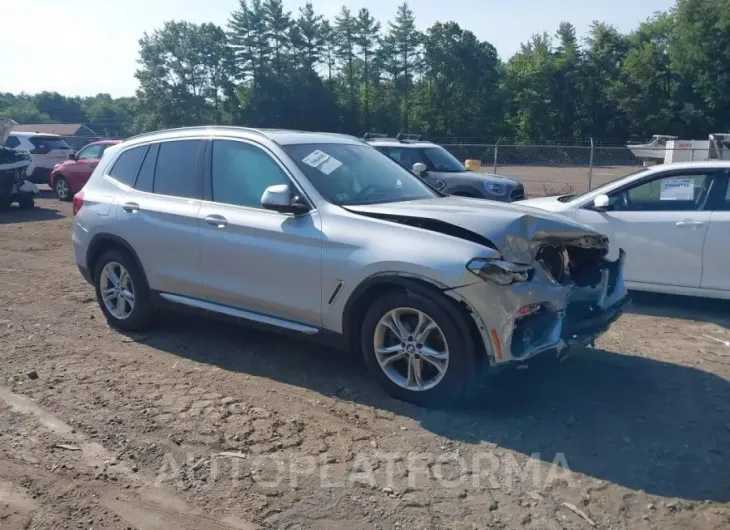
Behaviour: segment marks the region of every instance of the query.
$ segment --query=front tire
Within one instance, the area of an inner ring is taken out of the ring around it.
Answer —
[[[53,184],[53,188],[59,200],[66,202],[71,200],[72,196],[68,180],[64,177],[59,175],[55,180]]]
[[[361,346],[365,361],[372,376],[387,393],[398,399],[423,406],[443,406],[461,396],[474,374],[476,363],[476,354],[474,346],[464,322],[460,322],[461,316],[441,294],[407,291],[392,292],[375,301],[365,315],[361,331]]]
[[[134,331],[140,331],[149,327],[153,322],[153,311],[149,287],[145,276],[129,253],[119,249],[114,249],[106,252],[98,260],[94,274],[94,283],[97,300],[101,309],[110,325],[123,330]]]

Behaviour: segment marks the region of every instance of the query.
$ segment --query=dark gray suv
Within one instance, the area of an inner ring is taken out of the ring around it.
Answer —
[[[424,141],[414,135],[399,135],[395,138],[388,138],[381,135],[367,134],[364,139],[368,143],[413,172],[432,187],[446,194],[508,202],[525,199],[523,184],[514,179],[494,174],[469,171],[463,164],[444,148],[431,142]]]

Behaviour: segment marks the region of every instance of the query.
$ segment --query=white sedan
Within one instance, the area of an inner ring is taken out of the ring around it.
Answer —
[[[655,166],[621,178],[583,194],[520,200],[520,204],[560,213],[604,233],[611,241],[612,252],[621,247],[626,251],[625,276],[627,288],[637,290],[730,299],[730,161],[708,161]]]

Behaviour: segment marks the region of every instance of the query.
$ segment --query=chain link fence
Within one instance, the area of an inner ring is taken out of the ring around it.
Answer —
[[[704,160],[712,157],[708,149],[656,149],[651,160],[641,161],[627,146],[593,145],[530,145],[495,141],[491,143],[440,142],[440,144],[462,162],[476,161],[480,164],[479,171],[515,178],[524,184],[528,196],[541,196],[584,192],[640,170],[644,166],[670,161],[674,162]]]
[[[645,162],[635,156],[629,148],[616,142],[594,142],[590,140],[569,140],[538,144],[517,143],[515,139],[465,139],[433,138],[429,140],[439,144],[464,163],[468,160],[478,162],[480,167],[476,170],[514,178],[523,183],[528,197],[562,194],[581,193],[640,170],[643,166],[654,163],[700,160],[716,157],[705,149],[657,149],[653,161]],[[123,140],[117,136],[62,136],[76,152],[89,143],[104,140]]]

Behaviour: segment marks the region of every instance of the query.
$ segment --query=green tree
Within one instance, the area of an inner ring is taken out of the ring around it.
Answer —
[[[357,110],[355,70],[356,50],[357,21],[348,8],[343,6],[338,14],[335,18],[335,33],[336,51],[337,57],[341,64],[345,75],[345,82],[348,106],[351,115],[350,119],[354,122],[357,118]]]
[[[292,46],[297,57],[297,64],[306,71],[311,73],[315,72],[315,67],[322,61],[323,51],[325,44],[325,37],[323,33],[323,16],[315,14],[312,3],[308,1],[304,6],[299,8],[299,16],[294,22],[291,32],[291,38]]]
[[[395,20],[389,23],[389,33],[387,41],[389,51],[392,50],[395,63],[393,71],[397,76],[394,80],[397,93],[400,101],[401,113],[401,127],[407,131],[409,127],[410,104],[409,99],[414,77],[421,65],[421,42],[422,36],[415,26],[415,16],[406,2],[398,6]]]
[[[427,30],[424,39],[424,57],[425,75],[419,91],[418,120],[423,131],[439,136],[489,136],[499,134],[503,128],[502,124],[504,104],[500,87],[500,62],[495,48],[487,42],[480,42],[472,32],[463,29],[453,22],[435,24]]]
[[[229,36],[229,44],[234,54],[237,77],[242,80],[251,79],[254,93],[256,91],[262,79],[267,73],[268,62],[271,54],[265,18],[265,13],[260,0],[251,0],[250,5],[248,0],[239,0],[239,8],[232,13],[228,24]]]
[[[685,104],[680,111],[686,121],[692,124],[691,129],[699,135],[698,126],[711,127],[716,131],[730,129],[730,9],[727,0],[678,0],[675,10],[676,19],[669,41],[668,50],[672,68],[681,78],[680,94]]]
[[[360,57],[363,63],[362,76],[362,81],[364,90],[363,109],[364,113],[363,120],[365,130],[371,130],[371,96],[373,80],[376,74],[373,70],[373,60],[378,48],[380,37],[380,23],[375,20],[367,8],[362,8],[359,12],[356,26],[355,41]]]
[[[199,25],[185,22],[166,22],[163,28],[149,35],[145,33],[140,42],[140,69],[135,73],[140,85],[137,93],[139,100],[139,127],[143,129],[222,122],[227,97],[230,92],[232,58],[225,34],[221,28],[209,23]]]
[[[265,0],[263,7],[264,18],[272,52],[272,63],[274,73],[280,81],[288,68],[289,63],[290,41],[290,33],[292,26],[291,14],[284,11],[282,0]]]

